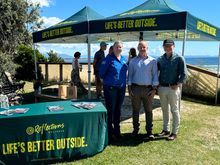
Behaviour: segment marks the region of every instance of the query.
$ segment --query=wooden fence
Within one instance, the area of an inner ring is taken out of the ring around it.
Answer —
[[[214,99],[216,94],[216,88],[217,74],[202,68],[196,67],[191,65],[187,65],[188,71],[188,78],[184,85],[183,86],[183,93],[187,95],[202,97],[205,99],[207,98],[212,99]],[[38,64],[41,68],[43,76],[46,81],[58,81],[56,82],[64,81],[68,81],[68,83],[71,79],[71,74],[72,64],[70,63],[58,63],[60,64],[54,63],[38,63]],[[88,81],[88,64],[86,63],[81,63],[82,67],[82,71],[81,69],[80,74],[81,80],[85,83],[89,82]],[[94,82],[93,67],[91,63],[91,81]]]

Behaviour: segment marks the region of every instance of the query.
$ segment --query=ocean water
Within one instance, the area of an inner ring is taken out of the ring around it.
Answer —
[[[200,56],[195,56],[189,57],[191,56],[185,56],[185,60],[187,64],[189,64],[203,68],[211,71],[217,73],[218,60],[218,56],[216,55],[215,57]],[[82,63],[87,63],[88,61],[88,59],[86,58],[80,58],[79,62]],[[66,57],[65,61],[68,62],[72,62],[72,59],[67,59]],[[90,60],[93,61],[93,58]],[[157,58],[156,56],[155,58]]]
[[[212,71],[216,73],[217,71],[218,63],[218,59],[217,55],[216,57],[203,57],[205,56],[198,57],[194,57],[196,56],[192,57],[186,56],[185,59],[186,63],[189,64],[197,66],[208,70]]]

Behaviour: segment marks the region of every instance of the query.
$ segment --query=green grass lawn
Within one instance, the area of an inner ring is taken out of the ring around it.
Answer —
[[[129,135],[132,131],[132,124],[131,120],[126,120],[121,123],[121,127],[123,135],[123,138],[106,147],[104,151],[92,157],[71,162],[57,163],[58,165],[83,164],[118,164],[122,165],[133,164],[137,165],[168,164],[184,164],[188,165],[195,164],[216,165],[220,164],[220,107],[218,106],[207,105],[203,103],[198,103],[187,100],[182,101],[181,116],[181,125],[178,137],[175,141],[167,141],[164,139],[157,138],[153,141],[148,141],[145,137],[145,131],[144,129],[145,125],[143,116],[141,116],[141,128],[139,137],[134,138]],[[155,109],[154,110],[154,126],[153,133],[160,133],[162,126],[162,119],[160,107]],[[27,91],[31,93],[31,89]],[[31,88],[33,86],[27,85]]]
[[[132,124],[130,121],[126,121],[121,124],[122,130],[124,137],[120,140],[109,146],[101,153],[89,158],[80,160],[73,162],[57,163],[61,165],[80,164],[135,164],[140,165],[144,164],[148,165],[155,164],[194,164],[205,164],[209,165],[211,164],[215,165],[220,164],[220,107],[212,106],[205,105],[188,101],[182,101],[182,109],[181,114],[182,118],[180,132],[178,138],[174,141],[169,141],[162,139],[157,138],[153,141],[149,141],[145,138],[144,121],[141,122],[141,128],[139,137],[135,138],[131,137],[130,133],[132,130]],[[162,124],[161,115],[156,115],[154,119],[154,133],[159,133],[161,129]]]

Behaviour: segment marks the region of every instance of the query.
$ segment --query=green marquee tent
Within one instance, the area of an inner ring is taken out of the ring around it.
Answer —
[[[89,21],[105,18],[101,15],[89,7],[85,7],[73,15],[61,22],[55,25],[40,31],[34,32],[33,35],[33,42],[36,43],[40,42],[43,43],[86,43],[87,41],[87,37],[86,37],[89,32],[90,28]]]
[[[184,37],[184,31],[187,30],[186,36],[189,41],[220,41],[220,29],[213,25],[207,22],[195,17],[188,12],[180,9],[174,5],[168,0],[149,0],[144,3],[132,9],[111,17],[105,18],[88,7],[86,7],[67,19],[51,27],[44,30],[33,33],[33,43],[86,43],[87,39],[86,35],[90,34],[90,42],[107,41],[113,41],[119,38],[124,41],[137,41],[141,34],[144,39],[153,41],[154,40],[162,40],[165,38],[173,38],[177,40],[182,40]]]
[[[87,7],[60,23],[44,30],[33,33],[33,43],[88,43],[88,69],[89,97],[90,99],[90,66],[91,50],[90,44],[94,42],[122,40],[123,41],[136,41],[144,39],[150,41],[160,41],[167,38],[171,38],[177,41],[183,41],[182,51],[182,55],[184,55],[185,45],[185,41],[220,41],[220,29],[217,27],[207,22],[192,15],[188,12],[180,9],[174,5],[168,0],[149,0],[144,3],[132,9],[111,17],[105,18],[91,9]],[[216,103],[217,101],[218,79],[217,77],[216,94]],[[218,77],[219,75],[219,66],[218,68]]]
[[[89,43],[88,46],[88,83],[89,81],[88,91],[89,91],[88,96],[90,99],[91,95],[91,89],[90,91],[91,84],[90,86],[91,80],[91,62],[91,57],[90,53],[91,53],[90,39],[87,34],[91,33],[90,32],[90,21],[104,18],[105,17],[101,15],[89,7],[85,7],[70,17],[59,23],[53,26],[43,30],[36,32],[33,33],[33,42],[36,43],[85,43]],[[37,73],[36,52],[34,52],[35,54],[35,74],[37,80]],[[34,45],[34,51],[35,49],[35,43]]]

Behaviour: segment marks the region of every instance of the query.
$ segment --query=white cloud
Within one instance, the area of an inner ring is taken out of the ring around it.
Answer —
[[[43,16],[42,18],[41,16],[41,20],[43,20],[43,24],[42,27],[43,29],[49,27],[58,23],[62,21],[63,20],[57,17],[47,17]]]
[[[48,7],[52,4],[53,4],[52,0],[28,0],[28,2],[32,3],[36,5],[36,4],[40,4],[40,7],[45,7],[43,6]]]

